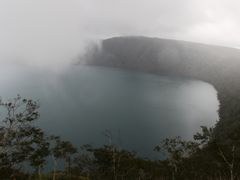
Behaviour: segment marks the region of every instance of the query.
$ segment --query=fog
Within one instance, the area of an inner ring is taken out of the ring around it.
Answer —
[[[183,40],[234,47],[240,47],[240,23],[237,18],[240,17],[240,2],[233,0],[177,0],[118,0],[39,0],[0,0],[0,60],[1,64],[13,64],[44,67],[53,67],[57,69],[63,67],[74,59],[86,49],[89,43],[99,42],[102,39],[114,36],[121,36],[140,35]]]

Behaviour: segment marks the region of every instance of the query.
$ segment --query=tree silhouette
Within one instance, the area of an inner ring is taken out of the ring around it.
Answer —
[[[0,160],[0,171],[3,170],[8,169],[12,176],[14,176],[14,172],[22,168],[22,162],[29,160],[29,152],[31,152],[36,144],[36,138],[39,134],[40,130],[32,125],[32,122],[39,118],[39,114],[38,110],[39,106],[38,102],[26,99],[22,99],[19,95],[15,98],[7,101],[0,100],[0,105],[3,110],[1,111],[4,116],[1,122],[0,131],[0,157],[2,157]]]

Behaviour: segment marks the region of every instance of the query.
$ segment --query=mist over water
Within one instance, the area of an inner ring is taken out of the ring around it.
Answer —
[[[52,71],[45,69],[28,68],[30,66],[8,65],[6,66],[1,66],[0,76],[1,90],[1,96],[5,99],[14,97],[18,94],[24,97],[39,100],[41,117],[37,124],[49,133],[60,136],[64,139],[72,141],[76,145],[88,143],[98,146],[109,142],[103,135],[104,130],[110,130],[113,135],[113,141],[121,146],[121,147],[136,151],[141,155],[149,157],[156,157],[152,151],[153,147],[164,137],[171,137],[179,135],[188,139],[192,138],[193,134],[200,130],[200,125],[212,126],[218,118],[217,112],[218,108],[218,102],[215,89],[209,84],[201,81],[179,78],[132,72],[116,69],[99,67],[79,66],[69,66],[61,71]]]

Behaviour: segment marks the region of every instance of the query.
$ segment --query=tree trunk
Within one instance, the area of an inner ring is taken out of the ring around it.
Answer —
[[[55,158],[53,158],[54,164],[53,172],[53,176],[52,180],[55,180],[56,178],[56,172],[57,162]]]
[[[172,173],[172,180],[175,180],[175,174],[173,170]]]
[[[38,176],[39,180],[42,180],[41,171],[41,166],[39,164],[38,169]]]
[[[230,179],[233,180],[234,180],[233,170],[234,169],[230,168]]]
[[[68,176],[71,180],[71,158],[69,156],[68,163],[68,171],[67,169],[68,173]]]

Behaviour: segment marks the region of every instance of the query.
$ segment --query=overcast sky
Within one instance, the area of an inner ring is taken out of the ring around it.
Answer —
[[[78,53],[82,52],[87,43],[114,36],[136,35],[151,36],[163,38],[177,39],[235,47],[240,47],[240,0],[0,0],[0,62],[10,62],[40,64],[57,63],[66,62],[76,57]]]

